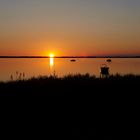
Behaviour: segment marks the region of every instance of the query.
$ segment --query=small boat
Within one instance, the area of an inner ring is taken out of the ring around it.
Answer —
[[[73,62],[77,61],[74,59],[69,60],[72,62]]]
[[[108,62],[112,62],[112,60],[110,59],[105,60]]]

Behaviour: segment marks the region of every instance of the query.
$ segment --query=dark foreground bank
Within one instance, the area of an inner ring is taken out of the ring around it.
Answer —
[[[118,96],[119,94],[123,95],[128,93],[131,94],[138,93],[140,86],[140,77],[138,74],[137,76],[133,75],[123,75],[125,76],[117,75],[113,75],[108,78],[96,78],[95,76],[91,76],[87,74],[85,75],[77,74],[79,75],[69,75],[62,78],[58,78],[57,76],[43,77],[34,78],[27,80],[16,81],[6,82],[7,83],[1,82],[0,85],[0,95],[5,96],[72,96],[83,96],[81,95],[88,96],[105,95]]]
[[[46,100],[41,100],[41,104],[37,99],[32,105],[27,107],[26,111],[29,110],[26,117],[22,118],[23,123],[27,124],[25,118],[31,122],[24,128],[28,129],[30,134],[30,128],[26,127],[32,122],[31,126],[35,129],[33,136],[36,130],[38,134],[38,129],[46,134],[46,136],[50,135],[53,139],[54,136],[62,138],[65,134],[67,138],[72,136],[72,138],[89,140],[98,139],[107,140],[111,140],[115,138],[119,139],[123,138],[125,139],[128,137],[134,139],[138,130],[135,124],[139,125],[138,124],[139,116],[139,100],[140,76],[130,75],[121,76],[119,75],[111,76],[108,78],[97,78],[88,74],[84,75],[71,75],[61,78],[57,78],[57,76],[44,77],[34,78],[28,80],[16,81],[4,83],[0,83],[0,96],[52,96],[66,96],[66,98],[54,98],[49,102],[47,98],[43,98]],[[34,107],[35,113],[31,118],[28,114],[32,113]],[[39,125],[41,124],[45,127],[37,127],[37,120]],[[7,107],[9,108],[13,104],[14,100],[12,98],[12,103]],[[11,114],[7,115],[9,121],[9,117],[13,112],[13,106]],[[23,105],[25,106],[28,102],[24,102]],[[17,112],[21,111],[21,106]],[[20,105],[16,103],[16,107]],[[40,115],[39,119],[36,115]],[[5,106],[5,102],[2,106]],[[22,111],[22,115],[24,114]],[[32,102],[32,100],[29,101]],[[121,136],[124,135],[124,137]]]

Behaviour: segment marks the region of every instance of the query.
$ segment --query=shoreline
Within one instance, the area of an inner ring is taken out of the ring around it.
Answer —
[[[90,76],[89,74],[84,74],[86,75],[77,74],[79,75],[68,75],[59,79],[57,76],[49,76],[51,77],[44,76],[36,78],[32,78],[27,80],[23,80],[4,82],[0,82],[0,96],[79,96],[77,97],[84,96],[98,96],[100,95],[106,98],[106,97],[111,96],[117,96],[122,97],[131,94],[131,95],[137,93],[138,90],[139,92],[140,80],[140,75],[124,75],[124,76],[117,74],[119,75],[112,75],[108,78],[98,78],[94,76]]]

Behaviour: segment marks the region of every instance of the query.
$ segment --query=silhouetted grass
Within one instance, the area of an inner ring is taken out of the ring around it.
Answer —
[[[140,75],[133,75],[131,74],[127,75],[123,75],[115,74],[117,75],[112,75],[108,78],[98,78],[94,76],[87,74],[83,75],[79,74],[74,75],[70,74],[63,77],[57,77],[56,75],[46,76],[41,76],[36,78],[34,77],[30,79],[26,80],[21,80],[5,82],[1,82],[0,85],[0,95],[17,95],[21,96],[26,95],[32,96],[33,95],[40,96],[38,95],[49,96],[72,96],[70,95],[79,96],[83,96],[81,95],[88,96],[95,96],[101,94],[104,96],[109,94],[112,95],[126,94],[131,93],[135,93],[139,90],[140,82]]]

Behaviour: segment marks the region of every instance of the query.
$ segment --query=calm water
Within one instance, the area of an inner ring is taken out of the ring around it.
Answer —
[[[88,74],[99,76],[100,74],[100,68],[102,64],[107,64],[110,68],[110,73],[113,74],[119,73],[122,74],[130,74],[128,73],[136,74],[140,74],[140,58],[133,58],[125,59],[127,58],[112,59],[112,62],[110,63],[106,62],[106,59],[102,58],[94,58],[90,59],[86,58],[82,58],[76,59],[78,61],[74,62],[71,62],[70,59],[64,58],[57,58],[53,59],[53,58],[40,59],[36,58],[38,59],[0,59],[0,81],[6,81],[11,79],[11,74],[14,80],[15,80],[19,77],[20,73],[22,73],[21,77],[23,76],[23,72],[24,74],[26,79],[34,76],[35,77],[42,75],[49,75],[54,73],[55,70],[56,75],[61,76],[63,76],[67,74],[71,74],[82,73],[80,74],[90,73]]]

